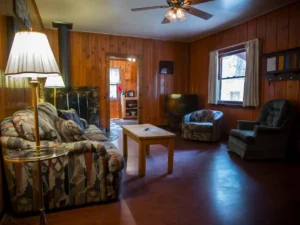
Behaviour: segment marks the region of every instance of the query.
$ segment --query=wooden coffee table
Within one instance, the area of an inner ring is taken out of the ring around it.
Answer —
[[[123,157],[127,160],[128,153],[127,136],[131,138],[137,142],[139,146],[139,166],[138,170],[140,176],[145,176],[146,170],[146,153],[149,153],[149,146],[152,144],[160,144],[168,146],[168,172],[169,174],[173,172],[174,145],[174,139],[176,135],[172,133],[157,127],[150,124],[140,124],[138,125],[126,125],[122,126],[123,130]],[[148,131],[144,129],[149,128]]]

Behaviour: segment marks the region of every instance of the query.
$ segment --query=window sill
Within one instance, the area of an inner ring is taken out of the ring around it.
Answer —
[[[227,106],[236,107],[243,108],[243,102],[237,102],[223,101],[218,101],[218,104],[216,105]]]

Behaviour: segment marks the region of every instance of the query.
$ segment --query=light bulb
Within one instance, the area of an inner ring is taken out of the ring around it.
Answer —
[[[166,17],[170,22],[176,22],[177,20],[176,11],[174,9],[170,9],[167,14]]]
[[[176,14],[177,18],[181,20],[182,21],[186,19],[186,15],[184,11],[185,10],[183,10],[180,8],[179,7],[176,11]]]

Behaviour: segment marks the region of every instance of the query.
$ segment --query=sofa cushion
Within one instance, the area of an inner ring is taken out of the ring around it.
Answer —
[[[14,113],[12,117],[13,122],[16,129],[20,137],[30,141],[35,141],[34,128],[34,115],[32,109],[27,109],[29,110],[21,110]],[[40,140],[60,141],[60,137],[58,133],[51,123],[51,119],[47,118],[46,115],[41,112],[39,112],[39,130]]]
[[[250,144],[253,143],[255,143],[255,140],[254,131],[244,130],[233,129],[230,131],[230,135],[242,140]]]
[[[14,123],[13,125],[12,117],[8,117],[4,119],[1,122],[1,136],[15,137],[19,137],[19,135],[16,129],[15,128]]]
[[[78,124],[81,128],[82,129],[84,129],[84,125],[82,123],[79,116],[76,111],[77,110],[70,108],[72,109],[66,110],[57,110],[58,114],[59,117],[65,120],[71,120]]]
[[[107,141],[108,139],[105,135],[99,128],[94,125],[89,125],[87,129],[85,129],[85,133],[90,140],[99,141]]]
[[[72,142],[76,141],[89,140],[89,139],[79,125],[72,120],[64,120],[60,118],[57,118],[56,123],[55,121],[56,127],[62,138],[64,142]]]
[[[57,111],[55,107],[55,105],[54,107],[51,103],[47,102],[43,102],[45,103],[42,103],[38,105],[38,109],[43,111],[49,115],[50,116],[58,117]]]

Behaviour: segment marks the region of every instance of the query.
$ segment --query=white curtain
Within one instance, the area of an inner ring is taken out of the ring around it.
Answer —
[[[211,104],[217,104],[219,99],[219,92],[220,82],[218,78],[218,51],[214,51],[210,52],[209,70],[208,89],[208,103]]]
[[[252,106],[256,107],[259,106],[259,62],[260,44],[258,39],[255,40],[251,41],[250,41],[245,44],[246,50],[246,70],[244,88],[243,106]]]

